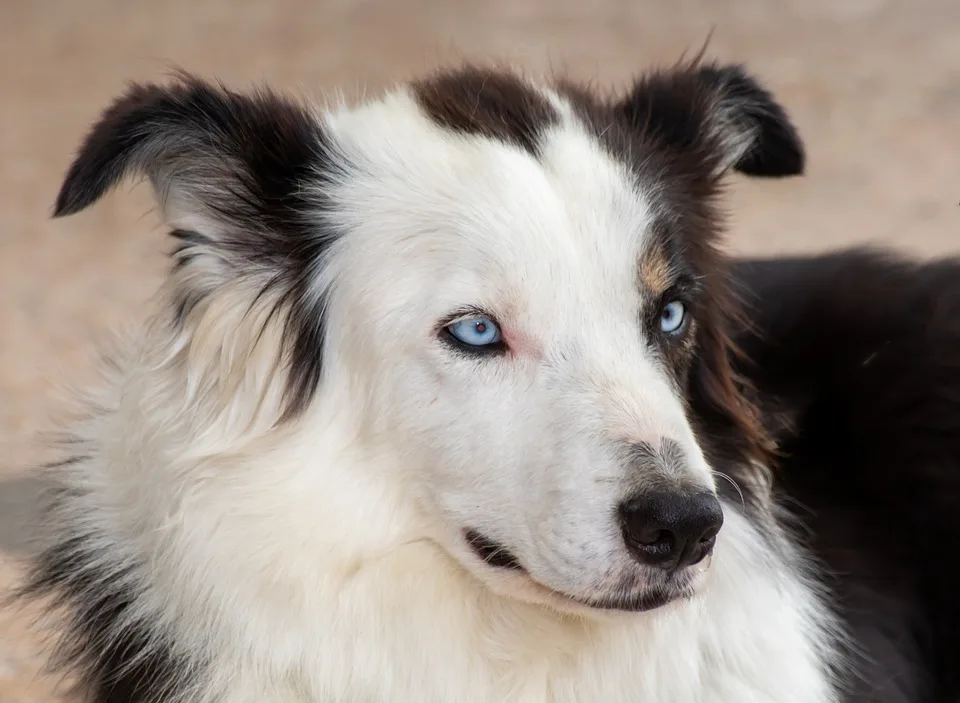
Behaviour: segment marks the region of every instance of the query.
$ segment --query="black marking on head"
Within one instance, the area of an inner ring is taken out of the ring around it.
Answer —
[[[297,414],[306,406],[321,377],[320,358],[323,339],[323,299],[308,292],[319,262],[337,233],[322,218],[331,208],[323,186],[342,173],[343,163],[320,124],[304,107],[263,89],[246,96],[186,75],[170,85],[134,85],[106,111],[88,135],[66,177],[56,201],[55,216],[69,215],[90,206],[131,171],[148,175],[163,205],[197,216],[212,231],[178,232],[177,266],[191,266],[191,248],[203,245],[205,252],[217,256],[228,279],[257,274],[266,288],[276,291],[286,310],[289,373],[285,417]],[[182,322],[206,291],[186,290],[175,303],[177,318]]]
[[[666,148],[690,153],[695,151],[711,170],[722,171],[731,168],[747,175],[773,177],[798,175],[803,172],[805,157],[802,141],[783,109],[765,89],[739,66],[699,65],[695,64],[654,72],[639,79],[628,97],[615,106],[631,130],[657,140]]]
[[[23,587],[15,596],[19,599],[52,599],[51,605],[64,613],[54,663],[57,669],[70,673],[84,700],[94,703],[166,703],[182,699],[203,675],[205,665],[175,652],[172,642],[159,625],[135,607],[139,587],[133,575],[136,571],[132,564],[124,567],[111,566],[114,555],[102,553],[104,541],[91,533],[82,533],[61,540],[41,553]],[[60,500],[70,500],[70,495],[63,495]]]
[[[538,154],[540,136],[547,127],[558,122],[559,116],[547,99],[513,73],[469,67],[453,72],[440,74],[413,84],[413,91],[422,109],[436,123],[453,131],[482,136],[516,145],[533,155]]]

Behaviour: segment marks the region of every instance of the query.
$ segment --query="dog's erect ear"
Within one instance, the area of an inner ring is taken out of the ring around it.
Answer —
[[[185,75],[168,87],[151,84],[135,85],[107,109],[87,137],[65,179],[56,201],[55,216],[69,215],[90,206],[128,174],[139,173],[150,177],[166,216],[173,226],[206,224],[207,228],[275,234],[280,230],[301,230],[306,224],[307,203],[303,202],[302,183],[322,177],[325,148],[321,127],[304,107],[265,91],[244,96]],[[188,224],[175,221],[181,218],[191,219]]]
[[[803,172],[805,159],[802,141],[783,109],[772,96],[739,66],[703,65],[697,64],[651,73],[637,81],[629,95],[615,106],[632,129],[657,140],[668,148],[694,152],[706,160],[713,173],[719,174],[732,169],[747,175],[773,177],[797,175]]]

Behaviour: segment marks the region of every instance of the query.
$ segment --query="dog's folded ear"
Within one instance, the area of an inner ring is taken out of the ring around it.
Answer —
[[[750,176],[775,177],[797,175],[803,173],[805,157],[802,141],[784,110],[765,89],[739,66],[722,66],[695,63],[649,74],[638,80],[627,97],[615,106],[633,130],[655,139],[668,148],[693,153],[703,159],[712,173],[718,175],[731,169]]]
[[[264,90],[245,96],[185,75],[170,85],[136,84],[106,110],[88,135],[69,170],[56,201],[54,216],[68,215],[89,207],[128,174],[144,174],[151,180],[168,221],[186,217],[192,230],[198,221],[210,228],[269,230],[303,226],[306,220],[300,186],[309,179],[316,181],[318,161],[323,158],[324,146],[320,124],[301,106]]]
[[[313,275],[334,236],[324,217],[330,210],[327,185],[342,174],[343,165],[321,123],[307,108],[264,90],[243,95],[186,75],[169,85],[135,85],[106,110],[87,137],[68,172],[55,204],[55,217],[73,214],[93,204],[127,175],[145,175],[151,180],[167,223],[179,241],[173,273],[175,317],[179,325],[214,291],[243,277],[263,294],[255,297],[266,306],[268,297],[286,311],[279,319],[290,328],[283,334],[289,345],[289,374],[285,418],[302,411],[319,381],[324,322],[324,297],[311,288]],[[224,352],[218,358],[233,358]]]

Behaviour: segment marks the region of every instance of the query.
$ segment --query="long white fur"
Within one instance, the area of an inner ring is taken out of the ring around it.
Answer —
[[[610,580],[636,567],[623,546],[612,510],[637,480],[609,449],[617,441],[677,440],[690,458],[688,473],[676,479],[712,488],[713,480],[668,375],[643,341],[636,267],[650,221],[651,199],[578,123],[571,110],[544,138],[540,161],[509,145],[440,130],[402,89],[365,106],[320,116],[345,158],[347,176],[333,186],[334,212],[317,212],[344,232],[316,276],[316,294],[329,296],[324,379],[307,413],[292,424],[276,426],[283,380],[282,327],[256,277],[229,281],[197,259],[171,278],[167,291],[189,285],[210,291],[177,333],[162,310],[127,346],[97,401],[102,409],[76,430],[91,458],[62,468],[61,481],[82,489],[63,517],[100,535],[104,558],[118,567],[150,557],[132,577],[143,591],[131,616],[168,630],[183,653],[211,661],[212,676],[188,700],[206,703],[414,701],[431,702],[830,703],[838,699],[830,676],[832,621],[795,555],[729,505],[716,550],[692,597],[646,613],[584,612],[549,591],[599,597]],[[498,315],[516,351],[509,360],[478,364],[454,357],[436,341],[433,324],[449,310],[465,304],[481,305]],[[461,543],[466,526],[509,544],[539,586],[524,576],[486,568]],[[216,237],[216,224],[174,196],[167,201],[167,221]]]

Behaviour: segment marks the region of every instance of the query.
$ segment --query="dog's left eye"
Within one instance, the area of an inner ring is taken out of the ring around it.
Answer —
[[[682,330],[685,322],[686,314],[686,307],[682,301],[674,300],[664,305],[661,311],[660,322],[660,327],[662,332],[669,335],[676,335]]]
[[[459,320],[449,325],[445,329],[455,340],[466,346],[480,348],[489,347],[500,344],[502,340],[501,332],[497,324],[488,317],[472,317]]]

